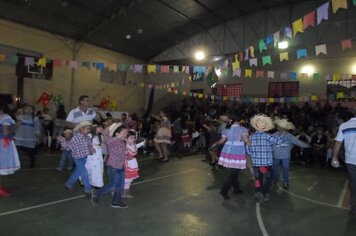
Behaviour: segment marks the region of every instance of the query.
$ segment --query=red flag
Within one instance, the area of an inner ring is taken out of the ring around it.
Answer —
[[[315,11],[313,11],[304,16],[303,21],[303,29],[305,29],[309,27],[310,26],[315,26]]]

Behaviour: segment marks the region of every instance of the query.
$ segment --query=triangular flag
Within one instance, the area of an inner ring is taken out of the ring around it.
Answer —
[[[34,66],[35,62],[34,63],[34,58],[32,57],[25,57],[25,60],[24,65],[27,66]]]
[[[58,67],[59,69],[62,65],[62,60],[60,59],[54,59],[53,62],[53,67]],[[83,66],[83,61],[82,64]]]
[[[107,68],[109,71],[117,71],[117,64],[115,63],[108,63]]]
[[[289,72],[288,75],[289,79],[294,80],[298,79],[297,78],[297,73],[295,72]]]
[[[313,76],[313,81],[319,81],[320,79],[320,74],[318,73],[314,73]]]
[[[256,78],[263,78],[264,76],[264,71],[262,70],[257,70],[256,73]]]
[[[271,60],[271,56],[263,56],[262,59],[263,66],[267,64],[272,64]]]
[[[233,71],[233,75],[232,76],[242,77],[241,76],[241,69],[234,69]]]
[[[307,49],[303,48],[305,49],[298,49],[297,52],[297,59],[299,59],[303,57],[307,57]]]
[[[133,72],[136,73],[142,73],[143,71],[143,65],[141,64],[134,64],[134,68]]]
[[[303,27],[303,23],[301,18],[297,20],[292,23],[293,31],[293,36],[294,36],[299,32],[304,32]]]
[[[349,78],[349,74],[342,74],[341,77],[342,80],[348,80]]]
[[[56,67],[61,67],[62,65],[62,60],[56,59],[55,59],[53,63],[53,65],[54,67],[56,63]],[[82,61],[81,66],[86,68],[89,69],[91,68],[91,62],[83,62]]]
[[[174,66],[173,69],[173,73],[179,73],[179,66]]]
[[[267,78],[274,79],[274,71],[268,71],[267,74]]]
[[[3,62],[5,60],[6,56],[7,55],[1,54],[0,55],[0,62]]]
[[[186,74],[190,74],[190,67],[189,66],[185,66],[185,72]]]
[[[326,54],[327,54],[326,45],[327,44],[323,44],[315,46],[316,57],[317,56],[321,53]]]
[[[123,72],[127,71],[129,66],[126,64],[120,64],[119,68],[121,68],[119,70]]]
[[[243,58],[243,52],[240,52],[239,55],[239,60],[240,62],[243,61],[244,56]]]
[[[308,74],[306,73],[301,73],[300,78],[306,80],[304,79],[308,79]]]
[[[278,31],[274,33],[273,36],[274,46],[276,47],[278,43],[280,40],[280,31]]]
[[[14,56],[10,56],[10,62],[16,64],[18,63],[18,58],[19,60],[18,56],[12,55]]]
[[[331,75],[330,74],[327,74],[324,76],[324,80],[327,81],[331,80]]]
[[[255,57],[254,50],[254,46],[250,46],[249,49],[250,55],[251,57]]]
[[[169,73],[169,65],[161,65],[160,68],[160,73]]]
[[[244,60],[248,60],[249,58],[249,48],[246,48],[245,51],[245,55]]]
[[[280,79],[287,79],[288,78],[288,74],[285,72],[281,72],[280,75]]]
[[[333,74],[333,76],[332,80],[335,81],[339,81],[340,79],[340,75],[338,74]]]
[[[270,35],[266,37],[266,45],[272,44],[273,42],[273,35]]]
[[[260,39],[259,42],[259,47],[260,53],[265,50],[267,50],[267,47],[263,39]]]
[[[292,30],[290,26],[286,26],[288,27],[285,27],[284,32],[285,37],[292,38]]]
[[[156,65],[147,65],[147,72],[150,73],[156,73]]]
[[[96,65],[95,66],[97,70],[101,70],[105,69],[105,63],[101,62],[96,62]],[[70,61],[69,66],[70,67],[74,65],[72,62],[74,61]],[[74,68],[73,66],[72,68]]]
[[[303,21],[303,29],[305,29],[309,27],[310,26],[315,26],[315,11],[313,11],[304,16]]]
[[[251,67],[253,65],[257,67],[258,66],[257,62],[257,58],[253,58],[249,60],[250,66]]]
[[[344,39],[344,41],[343,39],[341,43],[342,45],[342,50],[348,49],[352,49],[352,40],[350,39]]]
[[[328,12],[329,6],[329,2],[327,2],[321,6],[317,8],[317,25],[319,25],[323,19],[326,20],[328,20],[329,16],[329,10]]]
[[[232,64],[232,68],[233,70],[241,68],[240,67],[240,62],[238,61],[234,61]]]
[[[288,52],[284,52],[279,54],[280,58],[280,62],[284,61],[284,60],[288,61],[289,59]]]
[[[46,58],[39,58],[37,64],[37,66],[44,68],[46,67]]]
[[[78,62],[73,60],[72,59],[69,63],[69,68],[76,69],[77,69],[78,65]],[[104,65],[104,68],[100,68],[100,69],[104,69],[105,67]],[[101,63],[97,63],[97,65],[99,64]],[[98,66],[97,69],[99,69]]]
[[[251,78],[252,76],[252,70],[250,69],[245,69],[245,78]]]
[[[334,15],[340,7],[341,8],[347,9],[347,0],[332,0],[332,8]]]

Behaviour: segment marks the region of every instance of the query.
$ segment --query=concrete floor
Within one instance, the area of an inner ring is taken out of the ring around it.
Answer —
[[[111,195],[101,198],[100,205],[96,207],[91,205],[90,200],[83,195],[82,189],[78,186],[69,192],[64,190],[63,185],[71,172],[59,172],[54,169],[59,161],[59,154],[43,154],[38,156],[38,165],[36,169],[23,169],[15,174],[4,178],[5,186],[12,191],[13,196],[8,198],[0,198],[0,235],[150,235],[155,236],[188,235],[274,235],[331,235],[356,235],[356,224],[349,220],[347,205],[344,200],[346,179],[344,171],[317,167],[293,166],[291,172],[291,185],[288,192],[275,187],[271,190],[270,203],[258,204],[253,196],[253,189],[248,179],[247,171],[242,172],[240,180],[244,194],[236,196],[232,196],[230,200],[224,200],[219,194],[219,189],[227,174],[227,170],[214,170],[202,161],[203,155],[179,158],[172,158],[170,162],[163,164],[145,156],[139,158],[140,172],[141,177],[135,181],[131,191],[135,198],[124,201],[129,204],[129,209],[114,209],[110,207]],[[27,160],[23,157],[22,166],[27,167]]]

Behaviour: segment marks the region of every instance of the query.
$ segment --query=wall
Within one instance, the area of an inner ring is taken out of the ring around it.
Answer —
[[[48,81],[32,79],[25,79],[24,90],[24,101],[33,105],[42,92],[46,92],[52,94],[59,94],[63,96],[67,111],[77,105],[77,100],[80,95],[85,94],[89,95],[92,99],[94,104],[99,104],[101,99],[109,96],[113,99],[116,99],[119,105],[118,109],[122,111],[137,112],[142,112],[144,105],[145,94],[145,89],[133,84],[141,82],[145,75],[128,72],[126,81],[131,81],[131,85],[120,85],[101,82],[99,79],[100,72],[94,69],[89,70],[79,66],[75,73],[73,92],[73,102],[70,101],[71,95],[71,71],[68,67],[54,68],[52,79]],[[55,59],[72,60],[72,53],[68,46],[72,44],[71,40],[42,31],[37,30],[14,23],[2,20],[0,20],[0,29],[1,35],[0,40],[0,44],[33,51],[41,52],[45,58]],[[121,63],[144,63],[143,61],[126,55],[114,52],[87,44],[83,44],[76,56],[76,61],[81,61]],[[0,93],[8,93],[16,95],[16,90],[17,82],[15,74],[15,65],[10,66],[0,66]],[[53,110],[55,109],[54,105],[50,102],[49,107]],[[36,105],[36,109],[40,109],[40,105]],[[136,96],[141,93],[144,96]]]

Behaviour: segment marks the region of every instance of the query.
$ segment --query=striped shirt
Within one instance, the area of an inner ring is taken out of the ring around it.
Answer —
[[[337,141],[343,142],[344,140],[345,156],[345,161],[346,163],[356,165],[356,117],[355,117],[346,122],[342,123],[339,128],[337,135],[335,139]]]
[[[107,161],[107,165],[117,169],[122,169],[124,166],[125,160],[128,158],[126,144],[124,139],[122,139],[115,137],[106,137],[105,143],[106,143],[108,150],[109,156]]]
[[[249,137],[249,138],[252,143],[251,145],[247,145],[247,153],[251,156],[252,162],[254,167],[265,166],[272,166],[273,160],[273,144],[281,144],[282,142],[282,138],[278,138],[264,132],[258,131],[257,131]]]
[[[68,146],[69,150],[73,151],[72,152],[72,157],[75,158],[82,158],[86,157],[92,153],[91,148],[92,150],[92,146],[91,142],[90,137],[86,135],[81,135],[83,134],[79,133],[75,135],[74,136],[71,140],[69,145]]]
[[[272,135],[277,138],[282,138],[282,144],[276,145],[278,144],[273,145],[273,158],[278,159],[289,159],[291,155],[291,150],[294,144],[295,145],[303,148],[307,148],[310,146],[309,145],[299,140],[289,132],[283,133],[277,132]]]

